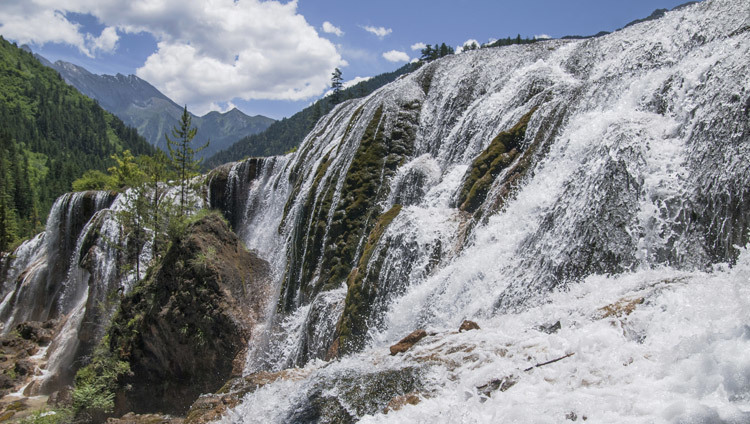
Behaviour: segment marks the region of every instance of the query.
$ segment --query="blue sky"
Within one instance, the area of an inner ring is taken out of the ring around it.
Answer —
[[[616,29],[635,19],[645,17],[658,8],[672,8],[685,0],[527,0],[523,2],[499,0],[397,0],[360,1],[352,0],[300,0],[296,1],[214,0],[184,2],[180,0],[66,0],[63,6],[52,0],[3,0],[0,4],[0,36],[26,45],[51,60],[64,60],[81,65],[95,73],[137,74],[175,100],[199,114],[236,107],[250,115],[261,114],[275,118],[290,116],[316,99],[326,90],[332,69],[339,66],[346,80],[392,71],[419,55],[418,43],[446,43],[456,48],[471,39],[483,43],[491,39],[520,35],[524,37],[544,36],[587,35]]]

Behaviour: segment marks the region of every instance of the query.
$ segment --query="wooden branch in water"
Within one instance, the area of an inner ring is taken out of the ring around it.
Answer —
[[[535,368],[547,365],[556,362],[574,355],[575,351],[570,353],[563,356],[546,362],[537,364],[531,367],[525,369],[524,372],[527,372]]]

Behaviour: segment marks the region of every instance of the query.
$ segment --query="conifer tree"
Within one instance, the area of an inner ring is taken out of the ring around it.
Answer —
[[[343,82],[342,73],[339,68],[335,68],[332,74],[331,83],[331,87],[333,91],[331,95],[331,98],[334,104],[337,104],[341,99],[341,92],[343,88]]]
[[[195,149],[190,145],[197,133],[197,128],[192,127],[191,121],[191,117],[185,105],[179,126],[172,129],[172,139],[165,133],[171,166],[175,169],[180,187],[180,205],[179,209],[180,215],[184,215],[188,201],[189,180],[197,174],[201,163],[201,159],[195,159],[195,154],[208,147],[210,141],[208,141],[202,146]]]

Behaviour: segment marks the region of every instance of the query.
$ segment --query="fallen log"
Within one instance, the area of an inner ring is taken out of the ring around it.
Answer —
[[[535,368],[536,368],[550,364],[551,364],[574,355],[575,351],[570,353],[563,356],[546,362],[537,364],[531,367],[524,369],[524,372],[527,372]]]

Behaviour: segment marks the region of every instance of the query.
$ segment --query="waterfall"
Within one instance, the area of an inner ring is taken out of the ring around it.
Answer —
[[[559,40],[467,52],[430,63],[363,99],[345,102],[321,120],[296,152],[282,159],[284,164],[240,192],[261,201],[283,193],[284,203],[276,198],[261,217],[248,213],[237,227],[246,242],[277,267],[277,299],[263,330],[251,343],[246,373],[303,366],[312,376],[300,382],[278,382],[253,394],[225,420],[232,422],[303,420],[330,408],[343,408],[354,420],[382,410],[361,411],[346,399],[351,387],[340,375],[366,375],[361,367],[386,371],[400,362],[387,361],[377,352],[419,327],[433,334],[456,329],[464,319],[480,320],[498,328],[518,316],[539,318],[550,301],[578,302],[571,294],[585,288],[586,296],[596,297],[600,286],[609,296],[646,290],[661,280],[685,279],[695,284],[681,294],[688,297],[708,277],[737,289],[750,228],[750,116],[748,110],[750,79],[750,16],[744,1],[708,0],[602,37],[579,41]],[[319,359],[343,356],[342,362],[319,369]],[[461,381],[478,378],[468,370],[455,378]],[[644,323],[643,334],[662,334]],[[321,403],[328,392],[338,406]],[[263,402],[270,402],[282,411],[261,408]],[[581,300],[592,313],[594,304]]]
[[[750,217],[750,15],[744,0],[706,0],[602,37],[583,40],[556,40],[464,52],[428,63],[364,98],[345,101],[319,121],[296,152],[280,157],[252,158],[215,169],[207,175],[206,202],[222,212],[247,247],[272,266],[270,297],[250,338],[244,375],[297,368],[298,376],[270,383],[251,393],[223,419],[227,422],[335,421],[332,416],[375,422],[386,419],[383,410],[398,397],[422,402],[394,412],[404,421],[460,420],[464,413],[479,422],[505,417],[529,422],[528,410],[541,409],[562,419],[570,413],[626,422],[658,413],[649,399],[660,396],[674,403],[660,414],[668,421],[698,419],[743,422],[749,391],[747,361],[731,352],[746,352]],[[3,258],[0,315],[6,333],[21,321],[61,319],[61,331],[48,350],[48,374],[38,380],[43,391],[70,379],[74,361],[92,350],[114,308],[107,300],[116,290],[129,291],[136,276],[121,273],[118,246],[126,243],[113,216],[126,200],[102,192],[63,195],[54,205],[46,231]],[[406,355],[389,356],[386,348],[418,328],[428,336]],[[653,390],[640,389],[620,403],[606,392],[609,384],[624,394],[639,374],[655,385]],[[490,376],[506,378],[525,390],[483,392]],[[533,365],[573,352],[567,365],[535,374]],[[479,322],[483,331],[456,333],[466,318]],[[148,245],[140,259],[145,266],[152,256]],[[704,319],[717,329],[715,334],[701,326]],[[545,331],[559,320],[561,332]],[[588,394],[605,399],[595,406]],[[597,355],[615,358],[605,364]]]

